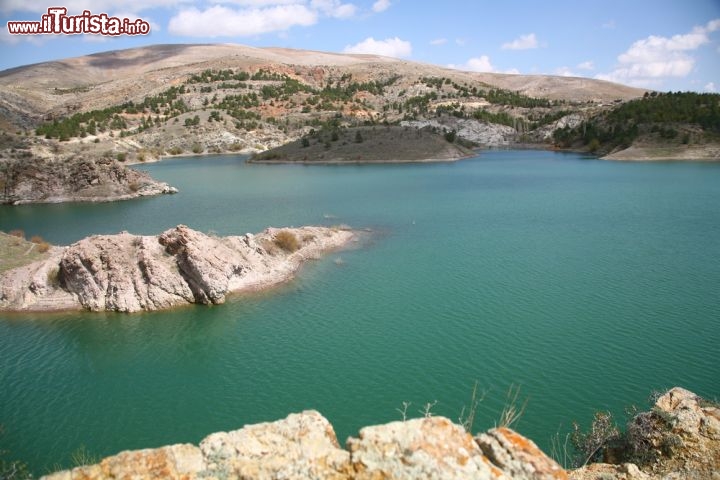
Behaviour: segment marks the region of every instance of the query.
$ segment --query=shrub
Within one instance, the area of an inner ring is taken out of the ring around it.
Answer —
[[[601,461],[605,449],[610,443],[618,441],[620,437],[620,433],[611,413],[599,411],[595,413],[589,432],[583,432],[577,423],[573,423],[573,431],[571,435],[571,441],[573,446],[578,453],[575,463],[578,467],[583,466],[589,462]]]
[[[297,238],[294,233],[287,230],[282,230],[275,235],[274,239],[274,243],[279,247],[287,252],[291,253],[299,249],[300,246]]]
[[[127,157],[127,154],[124,152],[118,152],[116,156],[117,161],[121,162],[125,162]]]
[[[10,230],[9,235],[10,235],[15,237],[24,239],[25,237],[25,232],[22,230],[20,229]]]
[[[204,149],[203,148],[199,143],[194,143],[192,146],[192,152],[196,154],[202,153]]]
[[[168,150],[168,153],[171,155],[178,155],[184,152],[182,148],[178,146],[174,146]]]
[[[50,269],[47,271],[47,280],[50,285],[58,285],[59,281],[59,267],[55,267]]]
[[[30,240],[31,242],[37,244],[44,242],[44,240],[41,236],[37,235],[35,235],[30,238]]]

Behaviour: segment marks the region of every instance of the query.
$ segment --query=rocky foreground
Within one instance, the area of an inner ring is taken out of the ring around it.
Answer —
[[[115,478],[152,479],[223,479],[227,478],[260,479],[563,479],[585,480],[716,479],[720,468],[720,413],[717,408],[704,405],[696,395],[681,388],[674,388],[658,399],[653,411],[638,415],[659,415],[671,422],[668,427],[658,425],[645,431],[638,441],[647,444],[649,451],[656,454],[656,461],[650,465],[622,464],[594,464],[575,470],[567,471],[538,448],[535,443],[509,428],[495,428],[473,437],[461,427],[442,417],[428,417],[361,428],[358,438],[349,438],[345,450],[339,446],[332,425],[316,411],[306,411],[275,422],[250,425],[234,431],[211,434],[197,445],[181,444],[154,449],[127,451],[104,459],[96,465],[82,466],[43,477],[48,480],[104,479]],[[677,437],[671,450],[665,447],[662,440],[670,436]]]
[[[158,310],[190,303],[217,304],[224,302],[227,293],[262,289],[288,280],[305,260],[319,257],[324,252],[343,246],[355,236],[349,229],[318,227],[308,227],[281,229],[270,228],[259,234],[223,237],[210,236],[180,225],[157,236],[140,236],[127,233],[91,236],[66,247],[51,247],[48,258],[4,272],[0,277],[0,311],[48,311],[82,309],[130,312]]]

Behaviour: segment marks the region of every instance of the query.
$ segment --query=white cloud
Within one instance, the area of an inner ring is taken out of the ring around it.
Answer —
[[[538,47],[538,42],[535,33],[529,33],[531,34],[522,35],[518,38],[510,42],[502,44],[501,48],[504,49],[514,50],[518,50],[533,49]]]
[[[445,38],[438,38],[430,41],[430,44],[433,45],[441,45],[446,44],[448,40]]]
[[[390,38],[383,40],[375,40],[372,36],[354,45],[345,46],[344,53],[369,54],[374,54],[397,58],[408,57],[411,55],[412,47],[410,42],[402,40],[398,37]]]
[[[572,77],[577,76],[569,67],[563,66],[564,67],[560,67],[555,70],[554,74],[559,76]]]
[[[495,70],[490,61],[489,57],[487,55],[483,55],[479,57],[470,58],[466,63],[467,70],[479,72],[492,72]]]
[[[83,10],[89,10],[93,13],[101,13],[115,10],[121,8],[125,11],[137,13],[142,11],[160,7],[176,7],[189,2],[186,0],[128,0],[121,2],[117,0],[94,0],[91,2],[87,0],[66,0],[59,3],[68,9],[68,14],[74,15],[81,14]],[[29,2],[25,0],[3,0],[0,3],[0,10],[5,14],[9,14],[12,12],[29,12],[46,13],[48,8],[53,3],[35,2]]]
[[[574,71],[573,68],[566,66],[562,66],[557,68],[553,71],[553,75],[561,76],[566,77],[579,77],[583,75]],[[594,69],[594,65],[592,61],[585,61],[577,65],[576,68],[582,70],[586,70],[586,71]]]
[[[296,25],[307,26],[315,24],[318,18],[317,12],[308,8],[304,5],[277,5],[273,7],[236,10],[217,5],[202,11],[195,8],[184,9],[169,20],[168,31],[173,34],[178,35],[200,37],[222,37],[249,36],[272,32],[284,31]]]
[[[616,24],[614,20],[609,20],[609,21],[602,24],[602,28],[609,29],[614,29],[616,25]]]
[[[255,7],[259,7],[270,6],[295,4],[300,3],[305,3],[301,0],[210,0],[210,3],[223,4],[233,4],[237,5]]]
[[[458,46],[465,46],[467,42],[465,39],[461,38],[457,38],[456,37],[455,42]]]
[[[449,64],[448,67],[453,69],[466,71],[481,72],[499,73],[514,74],[520,74],[519,70],[513,68],[505,71],[497,70],[491,63],[489,56],[485,55],[481,55],[483,56],[470,58],[466,63],[461,65]]]
[[[348,3],[344,4],[339,0],[312,0],[310,6],[312,8],[320,11],[326,15],[337,18],[347,18],[352,17],[356,13],[357,7],[353,4]]]
[[[645,86],[660,79],[668,77],[685,77],[690,74],[695,65],[695,58],[689,53],[710,42],[708,33],[720,29],[720,18],[710,22],[703,27],[695,27],[688,33],[667,37],[652,35],[646,38],[634,42],[627,51],[618,56],[618,66],[610,73],[597,75],[596,78],[641,86]]]
[[[704,90],[708,92],[715,92],[717,91],[714,82],[709,82],[704,86]]]
[[[375,12],[382,12],[388,9],[391,5],[391,4],[390,0],[377,0],[372,6],[372,10]]]

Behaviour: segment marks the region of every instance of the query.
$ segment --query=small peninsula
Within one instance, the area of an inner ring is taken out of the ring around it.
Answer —
[[[385,163],[401,163],[439,161],[452,161],[473,156],[475,152],[455,141],[457,132],[450,130],[445,131],[434,128],[417,129],[405,126],[382,125],[346,128],[335,125],[317,131],[313,129],[309,134],[297,140],[255,155],[249,159],[248,163],[283,163],[328,164]]]
[[[212,304],[224,303],[227,293],[265,289],[288,280],[304,262],[346,245],[356,236],[351,229],[309,226],[297,228],[269,228],[257,235],[247,234],[240,236],[216,237],[180,225],[156,236],[139,236],[124,232],[114,235],[98,235],[85,238],[67,247],[49,247],[45,258],[0,273],[0,311],[44,311],[77,310],[134,312],[165,309],[189,303]]]

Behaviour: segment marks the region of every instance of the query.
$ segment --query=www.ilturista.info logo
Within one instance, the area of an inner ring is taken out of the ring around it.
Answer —
[[[64,34],[91,34],[115,36],[124,35],[147,35],[150,31],[150,24],[142,19],[134,19],[111,17],[104,13],[98,14],[93,14],[88,10],[84,10],[81,15],[67,15],[66,7],[51,7],[47,9],[47,14],[43,14],[40,21],[7,21],[7,28],[9,33],[15,35]]]

